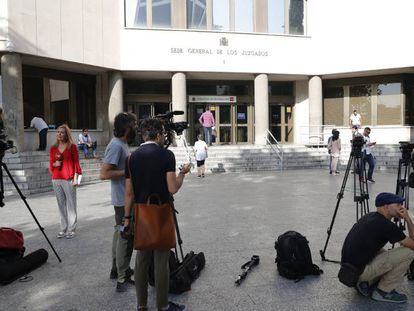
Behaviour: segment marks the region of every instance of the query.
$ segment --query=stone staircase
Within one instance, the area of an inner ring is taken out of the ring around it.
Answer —
[[[207,171],[215,173],[220,172],[272,171],[278,171],[281,167],[280,161],[270,146],[240,145],[227,145],[209,147],[206,163]],[[49,161],[48,152],[36,151],[13,154],[7,153],[3,159],[19,187],[25,195],[49,191],[53,188],[48,170]],[[300,145],[283,145],[283,170],[300,169],[315,169],[328,168],[329,159],[326,148],[312,148]],[[396,171],[398,167],[398,161],[401,155],[397,145],[378,145],[373,149],[376,159],[376,170],[387,170]],[[81,165],[83,172],[82,185],[99,182],[99,173],[102,160],[86,159],[81,155]],[[188,161],[186,150],[182,147],[171,147],[170,149],[175,153],[177,166]],[[18,194],[3,169],[5,196]],[[350,146],[343,146],[340,162],[340,169],[344,170],[349,158]],[[104,149],[98,149],[98,156],[103,159]],[[194,155],[190,146],[190,154],[191,160],[195,164]]]

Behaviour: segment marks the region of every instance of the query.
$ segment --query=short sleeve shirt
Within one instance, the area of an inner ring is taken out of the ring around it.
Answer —
[[[358,268],[363,269],[378,253],[387,243],[396,243],[402,241],[406,236],[393,222],[387,219],[381,214],[377,212],[373,212],[364,216],[352,227],[345,240],[342,250],[342,263],[349,263]]]
[[[351,114],[350,118],[351,122],[351,125],[355,125],[360,126],[361,124],[361,115],[357,113],[356,115],[352,114]]]
[[[111,140],[106,149],[104,158],[103,163],[108,164],[114,165],[116,170],[125,170],[125,162],[129,154],[128,145],[120,139],[115,137]],[[112,204],[115,206],[124,206],[125,182],[125,177],[118,178],[120,179],[111,180],[111,194]]]
[[[145,143],[132,153],[129,162],[127,158],[125,175],[127,179],[132,177],[132,181],[136,203],[145,203],[150,195],[154,194],[158,194],[162,203],[170,202],[171,196],[168,190],[166,173],[171,172],[175,172],[176,168],[175,156],[172,152],[154,143]]]
[[[194,147],[195,153],[195,157],[196,161],[202,161],[206,159],[207,155],[207,145],[204,141],[200,140],[199,140],[195,142]]]

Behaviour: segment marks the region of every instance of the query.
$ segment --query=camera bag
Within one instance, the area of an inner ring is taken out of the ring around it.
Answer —
[[[299,280],[302,279],[307,275],[319,275],[324,272],[317,265],[313,264],[308,239],[296,231],[288,231],[278,237],[275,243],[275,247],[277,254],[277,256],[275,260],[279,274],[280,275],[289,279]]]
[[[191,251],[183,257],[182,242],[180,232],[176,216],[177,211],[173,207],[173,213],[178,245],[181,255],[182,261],[179,260],[177,251],[177,247],[175,247],[175,252],[170,249],[169,258],[169,268],[170,272],[169,289],[169,294],[180,294],[191,289],[191,285],[199,276],[201,271],[205,266],[205,257],[203,252],[197,253]],[[149,283],[152,287],[155,285],[154,268],[154,261],[152,257],[149,269]]]

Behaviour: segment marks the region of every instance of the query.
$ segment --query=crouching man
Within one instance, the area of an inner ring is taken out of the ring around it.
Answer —
[[[352,228],[346,238],[342,250],[342,263],[350,264],[361,271],[356,287],[357,291],[362,295],[378,301],[397,303],[403,303],[407,301],[407,296],[396,291],[396,289],[402,282],[405,274],[414,258],[414,225],[407,211],[402,205],[404,199],[397,195],[390,193],[381,193],[376,197],[375,204],[378,211],[369,213],[361,218]],[[392,217],[405,221],[408,229],[409,237],[406,237],[402,230],[392,221]],[[389,250],[382,249],[388,243],[398,243],[401,245]]]

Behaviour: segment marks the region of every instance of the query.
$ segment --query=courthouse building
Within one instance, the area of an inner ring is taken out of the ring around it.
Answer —
[[[200,130],[198,118],[208,104],[216,118],[217,144],[264,144],[270,132],[282,144],[312,144],[326,141],[326,134],[334,127],[339,128],[343,136],[349,135],[349,117],[354,108],[362,115],[362,126],[371,126],[377,143],[396,143],[401,140],[411,140],[414,133],[414,43],[412,36],[414,25],[414,1],[410,0],[162,0],[0,0],[1,99],[8,133],[21,150],[35,150],[38,134],[28,127],[33,116],[43,117],[50,126],[66,123],[73,129],[89,128],[102,145],[110,138],[113,117],[120,111],[133,111],[141,120],[171,110],[183,110],[184,114],[176,117],[174,121],[189,121],[187,135],[191,144]],[[56,134],[50,129],[49,142]]]

